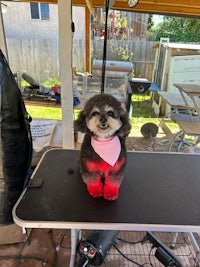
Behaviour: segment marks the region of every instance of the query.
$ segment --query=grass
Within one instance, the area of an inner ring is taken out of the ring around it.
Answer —
[[[161,119],[156,116],[151,106],[151,101],[150,96],[138,95],[133,95],[132,98],[132,105],[133,107],[132,116],[130,119],[132,125],[132,129],[130,135],[131,136],[141,136],[140,130],[142,126],[143,125],[148,122],[154,123],[158,126]],[[36,118],[42,118],[58,120],[62,120],[62,112],[61,108],[44,107],[38,106],[34,106],[26,105],[27,112],[29,113],[31,117]],[[178,128],[177,124],[173,123],[169,123],[168,125],[171,131],[173,132],[177,132],[179,128]],[[74,118],[76,119],[78,115],[79,111],[78,110],[74,110]]]
[[[151,97],[148,95],[133,95],[132,98],[132,108],[133,106],[131,121],[132,126],[132,130],[130,136],[135,136],[135,134],[141,136],[140,130],[142,126],[146,123],[153,123],[158,126],[162,118],[157,116],[154,112],[151,102]],[[170,122],[169,121],[168,126],[172,132],[176,132],[180,129],[179,128],[176,123]]]
[[[62,112],[61,108],[53,108],[49,107],[35,106],[26,105],[27,112],[29,113],[31,117],[36,118],[42,118],[58,120],[62,120]]]
[[[26,105],[26,109],[28,113],[29,113],[32,118],[42,118],[47,119],[62,120],[62,109],[60,108],[47,107],[37,106]],[[78,110],[74,110],[74,118],[77,118],[79,112]]]

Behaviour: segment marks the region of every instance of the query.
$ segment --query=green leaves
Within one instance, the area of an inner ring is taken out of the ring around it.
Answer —
[[[156,33],[156,40],[158,40],[159,41],[161,37],[168,38],[170,39],[170,42],[200,42],[200,19],[187,18],[183,17],[178,17],[164,16],[163,18],[163,22],[162,22],[155,26],[149,29],[149,34]]]

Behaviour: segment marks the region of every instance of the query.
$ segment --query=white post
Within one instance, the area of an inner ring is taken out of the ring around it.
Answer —
[[[58,0],[58,8],[59,30],[59,39],[60,69],[59,69],[61,84],[61,92],[62,114],[62,121],[63,143],[63,148],[72,149],[74,148],[74,138],[73,115],[73,97],[72,74],[72,32],[71,28],[72,18],[72,5],[71,0]]]
[[[8,60],[8,55],[7,51],[6,40],[4,28],[3,18],[1,4],[1,0],[0,2],[0,48],[2,51],[7,60]]]

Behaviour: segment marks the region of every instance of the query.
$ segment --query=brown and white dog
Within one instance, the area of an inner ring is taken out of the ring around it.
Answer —
[[[80,171],[84,182],[87,186],[87,189],[90,195],[95,198],[99,197],[103,197],[108,200],[114,200],[118,198],[119,188],[124,177],[124,170],[126,162],[126,153],[125,140],[130,131],[131,127],[129,120],[128,113],[121,107],[121,103],[114,97],[109,94],[103,93],[91,97],[86,103],[84,109],[80,112],[75,124],[75,130],[85,133],[85,136],[82,145],[80,155]]]

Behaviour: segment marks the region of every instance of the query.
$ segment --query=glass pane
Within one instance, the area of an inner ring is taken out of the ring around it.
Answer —
[[[41,19],[44,20],[49,20],[50,17],[49,12],[49,4],[45,3],[40,3],[41,15]]]
[[[39,19],[39,10],[38,3],[32,2],[30,3],[31,17],[33,19]]]

